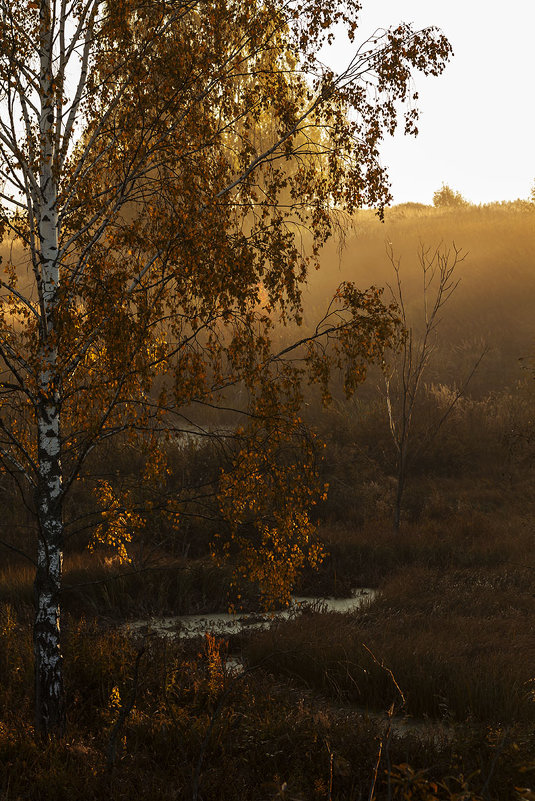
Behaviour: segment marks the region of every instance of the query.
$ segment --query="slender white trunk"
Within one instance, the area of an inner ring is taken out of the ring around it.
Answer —
[[[59,229],[57,203],[58,191],[58,177],[55,172],[54,134],[55,128],[52,65],[52,41],[50,0],[41,0],[40,129],[40,195],[38,207],[38,225],[40,244],[40,296],[42,320],[41,328],[40,367],[38,380],[39,400],[37,412],[38,459],[39,471],[37,490],[37,501],[39,525],[38,564],[35,582],[36,615],[34,627],[35,677],[35,716],[37,729],[47,735],[62,735],[65,715],[60,636],[60,597],[63,549],[61,443],[60,435],[61,383],[58,367],[58,333],[56,317],[60,279],[58,256]]]
[[[62,520],[60,444],[59,435],[59,411],[57,403],[42,403],[39,410],[38,431],[39,463],[40,473],[37,493],[39,525],[38,562],[35,583],[35,593],[36,611],[34,627],[35,674],[35,717],[37,730],[47,735],[62,735],[64,728],[64,701],[60,636],[60,612],[59,599],[61,586],[63,525]]]

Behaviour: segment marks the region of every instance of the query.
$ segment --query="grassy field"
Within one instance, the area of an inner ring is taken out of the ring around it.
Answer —
[[[32,573],[12,566],[5,577],[0,625],[0,703],[3,713],[0,743],[2,797],[15,799],[128,798],[135,792],[140,799],[195,798],[214,799],[367,799],[378,762],[376,799],[519,799],[516,787],[529,787],[535,734],[534,667],[535,657],[532,518],[477,513],[409,524],[396,536],[388,525],[346,526],[325,523],[321,531],[330,553],[320,574],[305,576],[300,590],[343,594],[355,583],[377,587],[378,595],[369,608],[355,614],[309,612],[297,620],[278,623],[272,630],[233,638],[229,644],[208,640],[174,643],[154,638],[134,640],[119,632],[115,623],[134,614],[221,608],[226,602],[226,582],[208,562],[181,564],[170,561],[144,573],[122,575],[113,561],[84,554],[67,561],[64,636],[69,728],[67,741],[44,748],[33,741],[31,726],[31,613],[26,601]],[[248,670],[239,679],[225,666],[228,650],[241,653]],[[389,728],[387,711],[393,706],[398,723]],[[138,680],[134,681],[136,657],[143,644]],[[134,708],[121,718],[135,694]]]
[[[32,660],[31,631],[33,566],[8,553],[0,573],[0,797],[12,800],[141,799],[340,801],[405,799],[415,801],[518,801],[532,798],[535,734],[535,447],[533,378],[528,367],[535,333],[534,211],[523,203],[445,210],[408,205],[388,211],[384,226],[365,211],[358,219],[341,262],[334,246],[325,255],[327,276],[313,275],[307,297],[307,317],[317,313],[332,283],[353,277],[363,286],[391,281],[385,239],[402,259],[408,307],[417,324],[420,305],[417,247],[421,241],[433,246],[452,242],[470,252],[460,266],[461,283],[443,315],[434,353],[419,396],[400,532],[392,530],[396,455],[388,424],[380,373],[374,372],[358,397],[347,401],[337,391],[331,408],[323,409],[311,391],[305,413],[326,444],[320,475],[329,485],[328,497],[315,513],[326,556],[318,572],[305,571],[295,591],[301,594],[346,596],[354,587],[373,587],[378,592],[371,606],[355,614],[309,612],[302,617],[223,643],[209,638],[178,642],[127,637],[119,624],[136,617],[226,610],[230,601],[232,564],[219,568],[210,558],[211,527],[189,521],[175,540],[158,520],[153,541],[137,544],[131,564],[120,564],[113,554],[87,551],[88,532],[73,535],[68,542],[62,603],[69,733],[62,743],[35,743],[32,730]],[[217,476],[215,456],[208,447],[173,452],[171,464],[177,476],[197,471]],[[14,490],[7,477],[0,488],[6,509],[4,525],[13,542],[23,546],[34,536],[31,517],[12,514]],[[436,437],[428,435],[483,344],[492,349]],[[229,651],[242,654],[247,670],[237,677],[225,663]],[[91,497],[80,492],[70,503],[78,516],[90,511]],[[134,469],[126,457],[109,455],[109,471]],[[259,594],[247,586],[242,603],[247,611],[256,608]]]
[[[209,639],[172,643],[153,637],[135,640],[118,631],[115,621],[134,612],[158,611],[157,580],[128,585],[128,576],[117,595],[85,580],[116,582],[117,568],[110,562],[80,556],[67,565],[66,583],[83,578],[76,603],[67,592],[64,634],[69,736],[63,743],[43,747],[33,741],[31,726],[31,616],[21,591],[31,576],[12,567],[10,595],[20,600],[18,610],[3,600],[0,618],[0,702],[3,712],[0,745],[2,797],[14,799],[128,798],[135,792],[140,799],[196,798],[214,799],[367,799],[378,763],[375,797],[379,799],[519,799],[516,787],[529,787],[535,739],[533,685],[535,603],[532,590],[532,528],[528,519],[497,521],[480,513],[468,522],[458,513],[442,523],[423,521],[396,536],[388,529],[324,528],[332,553],[321,575],[306,578],[310,590],[334,590],[334,574],[357,575],[380,590],[370,607],[357,614],[309,613],[294,621],[278,623],[272,630],[235,638],[228,644]],[[204,568],[189,566],[188,586],[177,589],[177,604],[187,588],[191,611],[224,603],[223,582]],[[248,669],[239,678],[225,665],[228,650],[241,653]],[[142,645],[138,679],[134,681],[136,658]],[[395,724],[389,728],[387,711],[395,708]],[[172,599],[167,594],[160,611],[168,611]],[[177,577],[179,565],[165,567]]]

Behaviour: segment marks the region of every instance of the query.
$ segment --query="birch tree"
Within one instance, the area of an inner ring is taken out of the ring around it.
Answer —
[[[301,321],[301,288],[339,214],[368,203],[381,209],[390,198],[386,174],[379,162],[379,141],[397,125],[399,102],[405,102],[404,130],[417,133],[411,72],[440,74],[451,52],[447,40],[435,29],[416,31],[404,24],[378,33],[355,50],[347,69],[335,75],[315,55],[339,23],[355,38],[360,3],[236,0],[214,3],[191,0],[40,0],[0,0],[0,188],[3,245],[22,248],[24,264],[4,260],[0,285],[0,457],[36,515],[35,584],[35,728],[46,735],[62,734],[65,722],[60,635],[60,598],[66,498],[94,451],[114,437],[145,436],[152,470],[157,473],[163,458],[158,439],[194,404],[216,404],[224,388],[243,380],[248,389],[248,420],[287,419],[290,433],[298,429],[298,370],[292,360],[300,348],[314,380],[327,381],[327,362],[319,343],[330,338],[331,364],[352,364],[345,375],[349,390],[362,378],[366,363],[390,341],[395,325],[377,290],[341,286],[320,325],[292,346],[275,353],[270,338],[274,322]],[[282,561],[307,557],[307,526],[299,508],[263,530],[262,548],[280,552]],[[138,521],[106,483],[99,485],[105,511],[103,536],[120,540]],[[243,505],[223,480],[226,514],[243,516]],[[302,247],[302,230],[309,232],[310,249]],[[180,498],[174,498],[169,514],[180,512]],[[256,504],[252,489],[247,496],[250,509]]]

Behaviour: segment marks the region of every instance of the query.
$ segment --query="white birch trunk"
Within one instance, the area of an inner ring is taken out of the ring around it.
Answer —
[[[60,433],[61,385],[58,367],[58,333],[55,318],[60,280],[58,257],[59,228],[57,207],[58,181],[55,172],[54,134],[55,130],[52,64],[52,34],[50,20],[50,0],[41,0],[40,85],[40,194],[38,208],[38,224],[40,244],[40,280],[39,290],[42,317],[37,422],[39,476],[37,486],[37,501],[39,525],[38,564],[35,582],[36,613],[34,627],[35,674],[35,714],[37,730],[46,735],[60,735],[64,732],[65,716],[61,650],[60,645],[60,597],[63,549],[61,444]]]

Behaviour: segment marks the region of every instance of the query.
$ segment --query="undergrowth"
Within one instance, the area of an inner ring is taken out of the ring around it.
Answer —
[[[416,732],[400,734],[385,721],[364,717],[355,711],[329,705],[317,695],[287,679],[274,681],[261,663],[237,677],[226,664],[226,645],[210,637],[186,645],[167,642],[151,637],[137,643],[116,631],[104,631],[91,621],[69,619],[64,626],[69,733],[64,741],[48,744],[33,738],[30,705],[24,693],[31,668],[31,636],[28,622],[3,605],[0,632],[2,660],[0,695],[4,712],[0,733],[0,792],[2,798],[65,801],[75,798],[157,800],[192,798],[196,801],[259,799],[335,799],[351,801],[372,796],[377,799],[419,799],[447,801],[516,798],[515,784],[522,780],[521,766],[528,764],[534,744],[533,737],[517,728],[481,727],[476,737],[473,730],[455,729],[452,736],[437,738]],[[121,713],[135,700],[130,715]],[[136,660],[140,671],[134,681]]]

